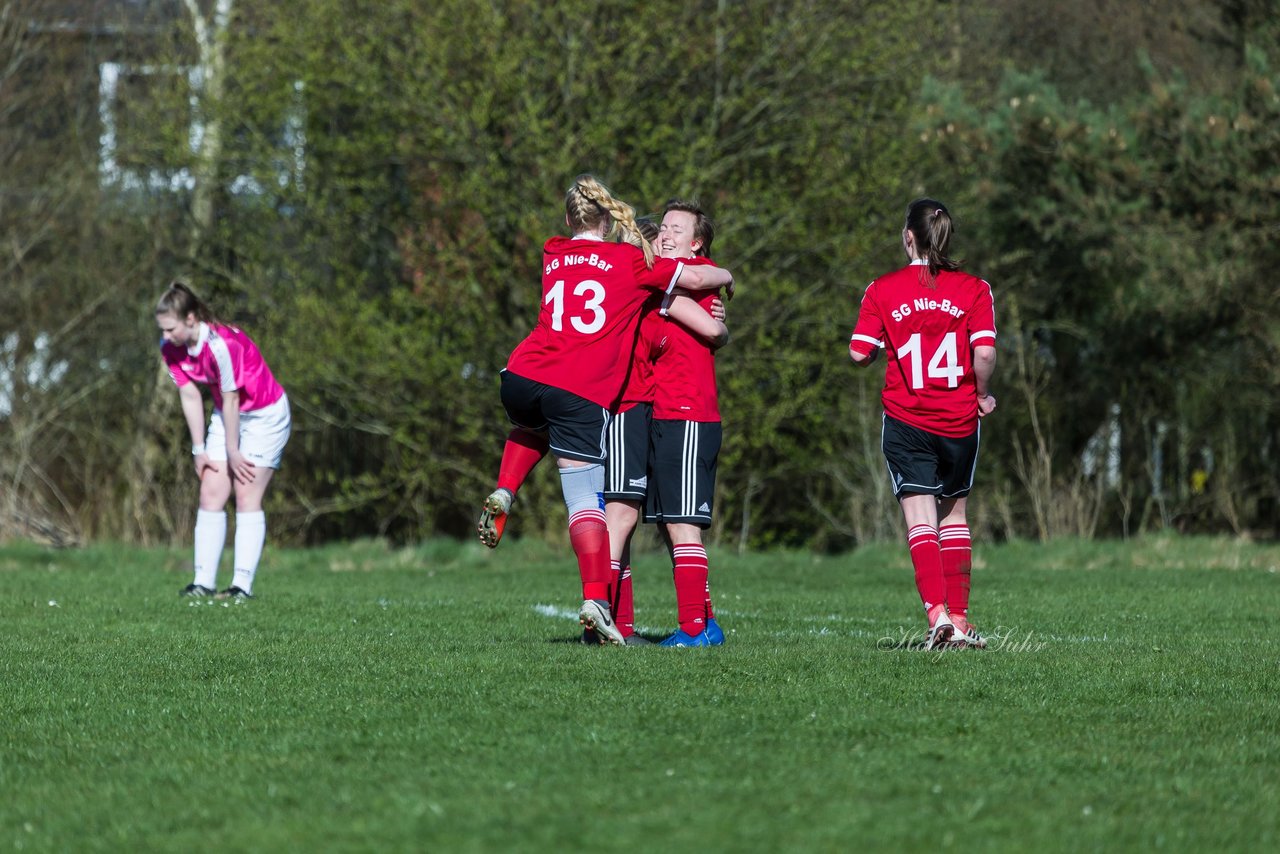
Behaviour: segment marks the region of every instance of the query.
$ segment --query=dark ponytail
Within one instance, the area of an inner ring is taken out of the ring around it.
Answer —
[[[929,277],[928,287],[936,286],[933,280],[939,271],[957,271],[961,264],[946,255],[953,232],[953,222],[945,205],[933,199],[923,198],[912,202],[907,210],[906,227],[913,236],[917,254],[927,261]]]
[[[171,314],[183,321],[190,314],[194,314],[197,319],[206,323],[213,324],[217,322],[217,318],[207,304],[202,301],[183,281],[175,280],[168,287],[157,303],[155,311],[156,315]]]

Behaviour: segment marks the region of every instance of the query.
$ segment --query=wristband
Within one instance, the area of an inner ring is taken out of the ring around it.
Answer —
[[[205,454],[206,450],[205,444],[198,444],[192,446],[192,453],[193,457]]]

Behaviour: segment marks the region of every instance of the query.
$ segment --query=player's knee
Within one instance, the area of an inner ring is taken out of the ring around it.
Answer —
[[[604,468],[602,464],[594,463],[578,466],[566,467],[559,470],[564,498],[570,516],[585,510],[604,510]]]
[[[611,529],[615,526],[632,529],[638,524],[640,514],[638,505],[630,502],[616,501],[606,501],[606,517]]]
[[[696,525],[685,523],[667,523],[666,528],[669,539],[673,545],[690,544],[701,544],[701,529]]]

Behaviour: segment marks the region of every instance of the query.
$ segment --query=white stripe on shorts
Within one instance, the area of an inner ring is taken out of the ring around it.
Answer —
[[[696,468],[698,455],[699,425],[695,422],[685,422],[684,428],[685,432],[683,446],[681,474],[682,488],[680,515],[686,517],[698,516],[696,509]]]
[[[605,407],[601,407],[604,421],[600,437],[600,456],[603,458],[607,456],[608,432],[613,420],[610,410]]]
[[[608,479],[606,485],[606,492],[622,492],[625,488],[624,478],[625,474],[625,412],[620,412],[614,416],[609,426],[609,432],[608,445],[606,450]]]

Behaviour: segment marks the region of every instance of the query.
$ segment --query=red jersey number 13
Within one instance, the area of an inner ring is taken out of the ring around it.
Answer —
[[[604,326],[606,319],[602,306],[605,296],[605,290],[602,284],[594,280],[584,280],[575,286],[572,293],[573,297],[586,297],[581,307],[581,311],[570,315],[569,320],[575,330],[584,334],[591,334],[597,332]],[[565,310],[565,280],[559,280],[547,291],[543,302],[552,306],[551,326],[553,330],[558,332],[563,330],[563,318]]]

